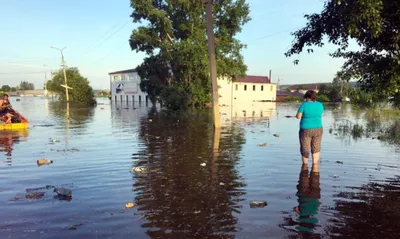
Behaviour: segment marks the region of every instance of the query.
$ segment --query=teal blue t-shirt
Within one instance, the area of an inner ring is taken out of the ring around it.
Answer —
[[[313,102],[314,101],[306,101],[301,104],[301,105],[298,110],[298,113],[302,113],[302,117],[300,121],[300,129],[308,129],[321,128],[322,126],[322,115],[324,111],[324,108],[322,103],[317,101]]]

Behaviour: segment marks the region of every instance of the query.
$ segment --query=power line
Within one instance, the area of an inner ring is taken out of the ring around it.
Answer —
[[[291,29],[287,29],[283,31],[278,32],[263,36],[264,37],[257,38],[249,42],[250,43],[258,41],[264,39],[278,35],[285,33],[290,32],[294,30],[296,30],[299,28],[293,28]]]
[[[125,27],[130,21],[131,20],[127,20],[126,22],[110,35],[102,41],[100,41],[97,45],[97,47],[95,43],[95,46],[91,49],[90,49],[83,54],[82,56],[85,56],[86,55],[93,50],[100,46],[109,39]]]
[[[101,61],[108,57],[120,49],[124,46],[128,44],[130,42],[124,42],[124,43],[114,50],[111,51],[106,55],[99,60],[100,61]]]
[[[42,74],[46,72],[44,71],[40,72],[0,72],[0,75],[18,75],[33,74]]]
[[[93,43],[96,43],[100,41],[100,40],[106,36],[116,27],[118,26],[116,25],[118,25],[126,18],[124,18],[122,19],[115,24],[104,34]],[[90,48],[90,46],[87,47]]]

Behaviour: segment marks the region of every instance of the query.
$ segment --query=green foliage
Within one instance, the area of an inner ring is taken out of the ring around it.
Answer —
[[[11,91],[11,87],[7,85],[3,85],[0,90],[0,91],[4,92],[8,92]]]
[[[328,102],[331,100],[324,94],[320,94],[319,92],[316,96],[316,100],[322,102]]]
[[[96,92],[96,95],[99,97],[108,97],[110,94],[110,92],[106,90],[100,90]]]
[[[171,111],[183,111],[187,110],[188,106],[189,95],[188,94],[182,86],[176,85],[171,85],[173,86],[169,86],[164,89],[161,95],[161,99],[167,109]]]
[[[34,84],[32,83],[30,83],[26,81],[22,81],[19,86],[19,90],[34,90]]]
[[[173,83],[173,90],[177,87],[185,92],[184,97],[189,99],[184,104],[197,107],[209,102],[211,98],[208,55],[205,6],[204,1],[192,0],[168,1],[154,1],[131,0],[131,5],[133,12],[131,16],[135,23],[146,22],[132,32],[129,42],[132,50],[148,54],[143,63],[136,68],[142,80],[140,85],[141,90],[148,93],[150,100],[154,103],[158,100],[166,100],[165,96],[170,94],[170,87]],[[219,1],[214,3],[214,29],[216,50],[217,72],[218,76],[226,76],[234,79],[238,76],[244,76],[247,69],[240,51],[245,47],[235,36],[240,32],[243,25],[250,20],[249,16],[249,5],[243,0],[229,0],[227,1]],[[167,108],[172,105],[164,102]],[[182,106],[180,110],[186,108]]]
[[[295,41],[291,49],[284,55],[289,56],[300,53],[305,49],[309,52],[313,52],[312,46],[316,46],[320,47],[324,45],[324,38],[327,37],[328,41],[338,46],[338,49],[330,55],[337,58],[343,58],[346,60],[342,68],[342,76],[346,79],[354,78],[358,80],[362,89],[371,94],[374,99],[380,99],[392,96],[397,100],[396,96],[400,93],[400,30],[400,15],[398,11],[400,8],[400,1],[386,0],[334,0],[330,1],[326,1],[324,8],[320,14],[304,15],[308,22],[306,26],[294,33]],[[349,50],[349,39],[355,40],[361,47],[357,50]],[[299,63],[296,59],[295,64]]]
[[[351,101],[354,105],[362,107],[373,107],[377,105],[378,101],[374,100],[374,97],[369,93],[359,88],[355,88],[351,91],[350,95]]]
[[[74,102],[80,103],[86,105],[94,105],[96,102],[93,97],[94,97],[92,88],[89,84],[88,80],[82,76],[77,68],[73,67],[66,70],[67,80],[68,86],[74,89],[69,89],[69,101]],[[66,100],[65,87],[60,86],[65,84],[63,71],[61,70],[54,74],[53,79],[47,82],[47,89],[56,93],[61,97],[61,100]]]
[[[11,87],[10,91],[11,90],[13,92],[17,91],[17,87]]]
[[[289,96],[287,97],[285,97],[283,101],[286,102],[300,102],[301,99],[299,97]]]

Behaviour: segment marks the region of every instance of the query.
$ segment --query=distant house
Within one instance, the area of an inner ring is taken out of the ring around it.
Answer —
[[[295,92],[283,91],[285,90],[281,91],[281,90],[277,92],[277,100],[275,101],[280,102],[286,101],[284,100],[288,98],[295,97],[301,99],[304,97],[304,93],[298,92],[297,91]]]
[[[289,87],[290,92],[299,92],[303,94],[307,91],[309,90],[313,90],[317,93],[318,93],[320,88],[322,84],[318,84],[312,83],[314,84],[301,84],[293,85]]]
[[[253,76],[249,75],[243,78],[238,78],[234,81],[230,80],[226,78],[218,78],[218,85],[219,89],[218,91],[220,96],[219,100],[219,104],[222,105],[232,106],[239,102],[271,102],[276,101],[277,84],[271,83],[270,79],[266,76]]]
[[[115,102],[123,102],[127,103],[132,102],[132,103],[137,102],[141,103],[142,102],[148,102],[148,95],[144,92],[141,91],[140,86],[140,78],[136,70],[137,69],[129,69],[125,70],[119,71],[109,73],[110,78],[110,82],[111,100]]]

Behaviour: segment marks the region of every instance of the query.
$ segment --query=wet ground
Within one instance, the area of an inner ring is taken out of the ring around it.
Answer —
[[[0,165],[0,238],[267,238],[397,238],[400,234],[399,145],[400,131],[395,120],[380,114],[368,114],[339,105],[325,106],[323,145],[319,173],[301,167],[297,135],[298,119],[284,117],[295,113],[297,105],[285,104],[269,104],[261,115],[242,111],[225,114],[224,125],[220,132],[213,132],[209,111],[193,112],[181,117],[167,116],[145,106],[111,106],[108,100],[99,100],[102,104],[93,109],[66,107],[50,100],[26,98],[18,102],[12,99],[13,106],[33,123],[27,131],[0,132],[0,146],[2,161]],[[72,198],[59,197],[53,190],[60,185],[72,190]],[[267,206],[254,208],[249,205],[252,200],[267,201]],[[39,167],[35,161],[40,158],[53,160],[52,164]],[[128,202],[134,203],[134,208],[124,208]],[[144,169],[140,172],[132,172],[133,167]],[[67,110],[70,117],[66,121]],[[232,122],[228,121],[232,114]]]

